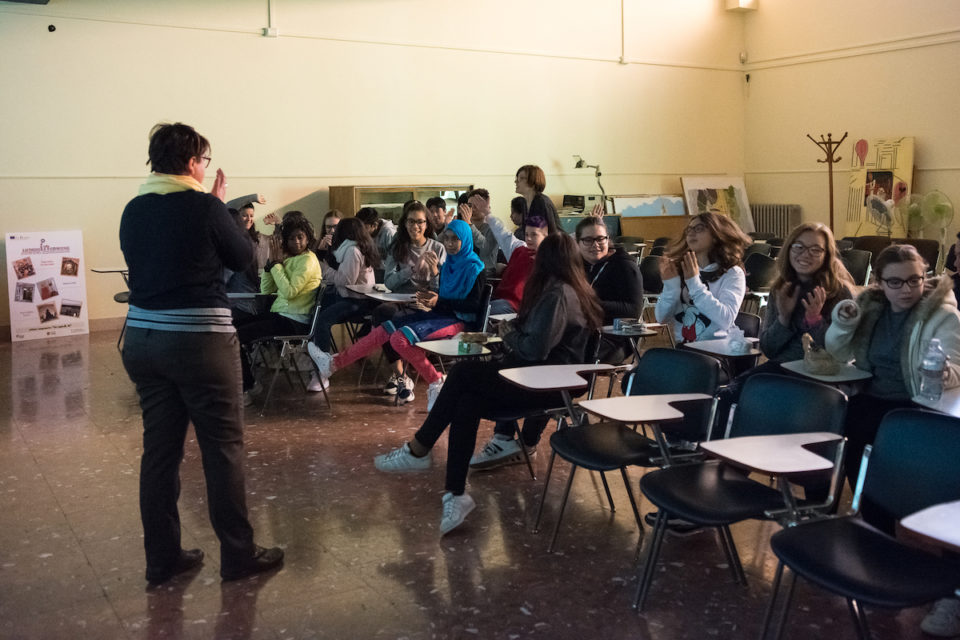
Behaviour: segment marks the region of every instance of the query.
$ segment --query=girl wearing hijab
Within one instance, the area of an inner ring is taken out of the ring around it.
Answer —
[[[323,351],[312,343],[307,348],[317,366],[322,379],[329,378],[333,373],[366,356],[382,345],[388,342],[401,358],[415,368],[428,385],[428,408],[439,393],[444,378],[432,365],[423,351],[414,346],[418,341],[438,339],[451,336],[473,326],[482,315],[480,303],[485,283],[483,263],[473,250],[472,232],[468,224],[454,219],[443,232],[441,238],[447,257],[440,271],[439,291],[421,291],[416,294],[416,304],[423,309],[404,318],[397,324],[387,321],[350,347],[335,356]],[[399,401],[406,404],[415,398],[412,387],[403,382],[397,393]]]

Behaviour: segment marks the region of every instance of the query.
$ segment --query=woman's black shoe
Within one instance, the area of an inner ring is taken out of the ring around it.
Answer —
[[[159,585],[169,580],[175,576],[189,571],[203,565],[204,554],[201,549],[197,549],[185,550],[181,549],[179,558],[171,565],[160,570],[155,570],[148,568],[146,572],[146,580],[152,585]]]
[[[253,555],[247,560],[230,567],[225,566],[221,567],[221,576],[224,581],[238,580],[248,576],[278,568],[283,565],[284,554],[283,550],[277,547],[271,548],[266,548],[255,546]]]

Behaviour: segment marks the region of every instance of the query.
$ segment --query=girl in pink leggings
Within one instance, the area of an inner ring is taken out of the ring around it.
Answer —
[[[456,335],[483,315],[479,308],[485,281],[482,262],[473,249],[472,233],[468,224],[454,219],[446,228],[440,238],[448,256],[441,269],[438,292],[425,291],[417,293],[417,302],[430,310],[405,316],[400,323],[385,322],[349,348],[334,356],[321,350],[312,343],[307,346],[322,378],[327,378],[336,371],[367,355],[388,342],[401,358],[412,366],[428,384],[428,407],[439,392],[444,378],[431,364],[423,351],[413,346],[419,341],[437,339]],[[414,400],[413,388],[402,380],[397,396],[402,403]]]

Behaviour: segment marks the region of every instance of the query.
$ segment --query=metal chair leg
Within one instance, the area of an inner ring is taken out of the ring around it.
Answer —
[[[866,616],[861,604],[856,599],[848,598],[847,601],[848,608],[854,621],[856,631],[859,640],[870,640],[871,636],[867,622]]]
[[[517,441],[520,445],[520,449],[532,480],[536,481],[536,477],[529,454],[523,441],[522,434],[519,424],[519,420],[515,420],[515,433]]]
[[[569,495],[572,485],[577,465],[571,465],[570,473],[568,479],[563,497],[554,527],[550,544],[548,548],[548,553],[552,553],[555,547],[556,540]]]
[[[641,535],[644,533],[644,528],[642,520],[635,498],[626,469],[622,466],[620,469],[626,490]]]
[[[742,585],[746,585],[747,581],[732,535],[727,525],[723,525],[717,528],[720,535],[721,543],[728,560],[736,582]]]
[[[550,480],[556,456],[556,452],[552,450],[544,483],[544,488],[541,497],[540,503],[538,507],[536,520],[534,525],[533,532],[538,534],[542,515]]]
[[[772,585],[772,591],[769,603],[765,613],[763,624],[761,629],[760,640],[765,640],[767,635],[777,600],[784,567],[782,560],[778,564]]]
[[[605,472],[601,471],[599,472],[603,487],[606,494],[611,513],[615,513],[616,511],[615,507],[609,487],[604,473]]]
[[[788,577],[787,592],[780,616],[777,622],[774,638],[778,640],[781,636],[786,623],[796,584],[796,574],[792,570]]]
[[[656,566],[660,551],[660,547],[666,531],[667,515],[662,508],[657,511],[657,517],[649,543],[642,573],[639,582],[633,606],[639,612],[643,611]]]

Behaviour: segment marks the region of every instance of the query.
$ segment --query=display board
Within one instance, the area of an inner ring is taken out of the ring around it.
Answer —
[[[88,313],[86,304],[85,267],[81,230],[67,231],[21,232],[5,232],[11,329],[11,340],[18,341],[89,333]]]

